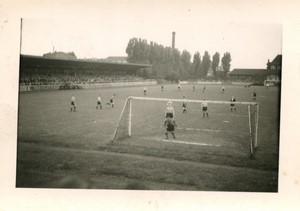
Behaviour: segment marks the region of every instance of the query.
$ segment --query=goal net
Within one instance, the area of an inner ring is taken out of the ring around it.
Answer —
[[[203,147],[220,147],[226,150],[232,148],[236,151],[242,150],[247,153],[246,149],[250,150],[250,156],[253,156],[255,149],[258,145],[258,128],[259,106],[258,102],[234,102],[237,111],[231,109],[232,102],[228,101],[216,101],[204,100],[208,105],[208,110],[209,116],[203,116],[202,106],[203,100],[177,99],[141,97],[129,97],[125,102],[112,139],[112,143],[123,140],[135,140],[144,141],[148,143],[152,140],[178,144],[180,147],[180,144]],[[165,134],[166,130],[164,126],[166,105],[171,100],[175,113],[174,119],[177,125],[175,129],[176,139],[169,135],[169,139],[166,139]],[[187,112],[183,112],[182,106],[183,102],[187,103]]]

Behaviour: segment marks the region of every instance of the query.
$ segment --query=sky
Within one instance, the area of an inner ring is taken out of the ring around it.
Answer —
[[[266,68],[267,59],[273,60],[282,50],[282,26],[276,23],[220,21],[201,20],[196,18],[169,16],[163,16],[155,15],[150,18],[140,15],[133,15],[126,13],[127,15],[118,16],[111,14],[104,14],[103,18],[91,19],[28,19],[24,18],[22,21],[21,40],[21,54],[42,56],[45,53],[54,51],[74,52],[78,58],[106,58],[110,56],[126,56],[126,48],[129,40],[135,37],[145,39],[149,42],[153,41],[166,47],[171,46],[172,40],[172,32],[176,32],[175,47],[180,51],[186,50],[191,53],[192,59],[197,50],[202,57],[207,50],[211,57],[218,51],[222,57],[225,52],[230,52],[232,60],[231,65],[231,70],[235,68]]]

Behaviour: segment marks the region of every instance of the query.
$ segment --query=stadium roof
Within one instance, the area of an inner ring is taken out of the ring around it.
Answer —
[[[139,69],[144,68],[152,67],[152,65],[146,64],[124,63],[109,62],[103,61],[93,61],[77,60],[55,59],[49,58],[45,58],[40,56],[24,55],[20,55],[20,68],[29,66],[40,67],[49,67],[54,68],[52,67],[63,68],[85,69],[103,70],[122,71],[135,71]]]

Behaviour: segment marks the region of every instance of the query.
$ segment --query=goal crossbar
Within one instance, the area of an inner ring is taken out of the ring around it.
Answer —
[[[229,101],[220,101],[202,100],[197,100],[183,99],[179,99],[163,98],[159,98],[143,97],[139,97],[131,96],[127,98],[129,99],[140,100],[158,101],[163,101],[167,102],[169,101],[174,102],[178,102],[183,103],[181,102],[194,103],[201,103],[205,102],[211,104],[227,104],[244,105],[256,105],[259,103],[255,102],[245,102],[237,101],[233,102]]]

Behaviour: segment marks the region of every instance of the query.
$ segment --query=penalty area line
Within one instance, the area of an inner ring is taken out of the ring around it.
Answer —
[[[230,131],[220,130],[208,129],[192,128],[187,128],[177,127],[178,130],[196,131],[204,132],[208,132],[223,133],[234,134],[249,135],[249,133],[247,132],[240,132]],[[160,126],[160,128],[163,128],[163,126]]]
[[[181,141],[177,140],[163,139],[153,139],[157,141],[168,142],[173,143],[184,144],[191,145],[206,146],[215,146],[219,147],[222,145],[212,144],[203,143],[189,142]]]

